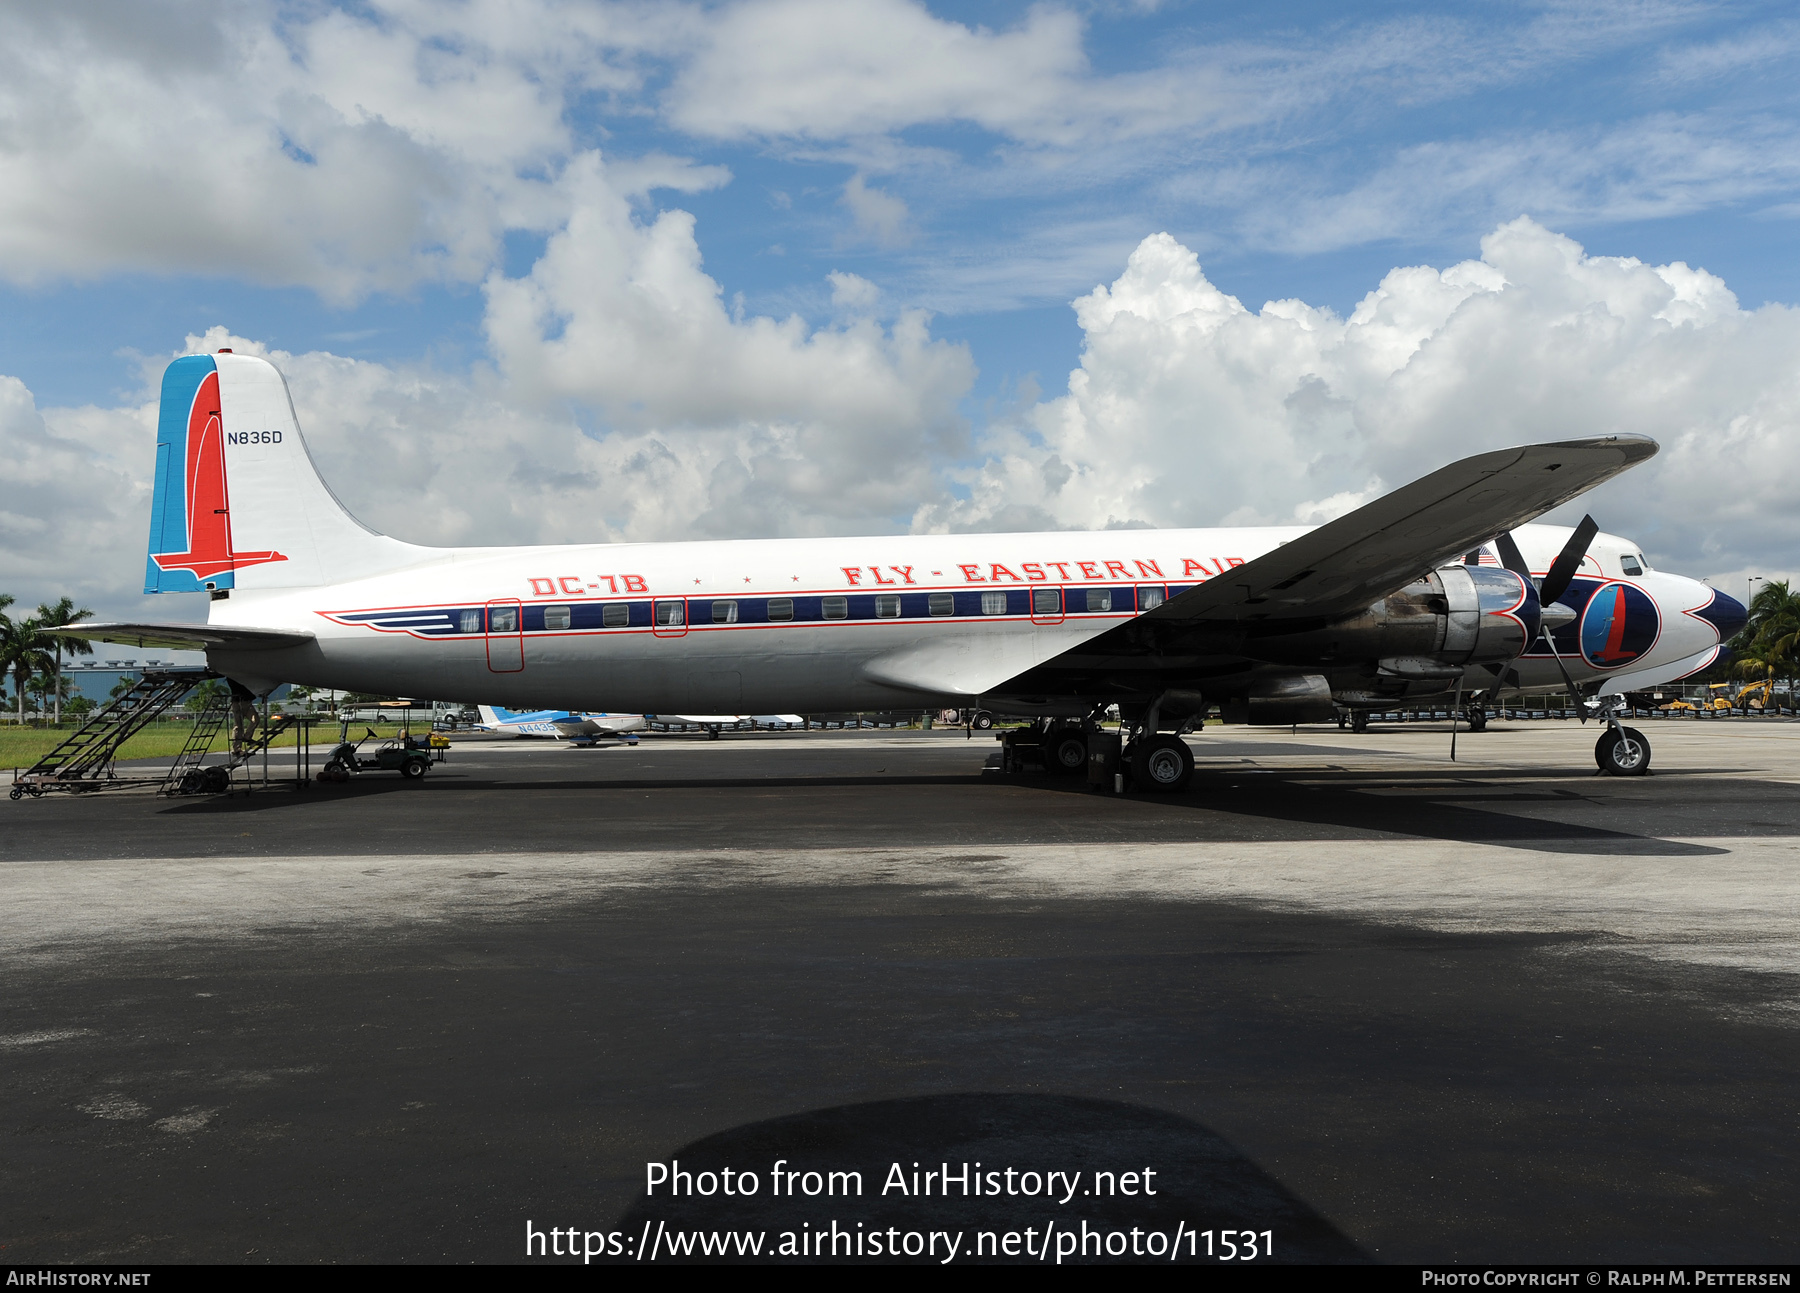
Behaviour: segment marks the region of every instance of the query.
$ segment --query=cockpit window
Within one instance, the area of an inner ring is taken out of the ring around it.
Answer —
[[[1653,568],[1649,565],[1647,558],[1642,553],[1638,553],[1637,558],[1644,571],[1649,571]]]
[[[1640,576],[1644,571],[1636,555],[1628,553],[1621,557],[1622,572],[1628,576]]]

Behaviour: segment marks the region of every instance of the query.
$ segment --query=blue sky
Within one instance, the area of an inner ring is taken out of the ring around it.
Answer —
[[[1747,314],[1800,299],[1800,144],[1795,109],[1800,22],[1786,5],[1657,2],[1505,5],[929,4],[895,0],[747,0],[734,4],[383,3],[0,7],[0,311],[0,373],[22,384],[52,438],[72,435],[70,409],[131,409],[164,359],[213,327],[282,355],[347,358],[493,418],[548,419],[639,463],[646,435],[684,464],[686,489],[709,491],[697,533],[805,532],[763,495],[837,533],[949,524],[1208,523],[1219,515],[1076,515],[1006,492],[1008,454],[1070,459],[1048,427],[1070,414],[1068,376],[1094,341],[1070,303],[1121,276],[1135,248],[1162,231],[1197,256],[1206,281],[1250,309],[1290,297],[1344,318],[1396,267],[1477,261],[1484,239],[1519,216],[1597,256],[1706,269]],[[1393,479],[1377,452],[1336,468],[1308,464],[1306,488],[1267,514]],[[301,415],[329,460],[375,412],[316,399]],[[1674,545],[1729,571],[1751,541],[1694,529]],[[869,473],[897,483],[827,514],[819,505]],[[845,479],[794,487],[793,462],[827,460]],[[605,537],[669,537],[614,508]],[[779,346],[754,329],[798,316],[802,331]],[[510,517],[500,538],[567,537]],[[726,499],[721,471],[750,483]]]

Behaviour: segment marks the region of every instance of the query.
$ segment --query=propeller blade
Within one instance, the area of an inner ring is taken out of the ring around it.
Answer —
[[[1548,645],[1562,675],[1571,698],[1576,702],[1579,722],[1585,726],[1586,710],[1583,699],[1559,653],[1551,633],[1545,630],[1541,635],[1544,642]]]
[[[1452,711],[1452,736],[1450,748],[1450,758],[1452,762],[1456,761],[1456,742],[1463,686],[1463,680],[1459,676]]]
[[[1545,604],[1556,601],[1566,591],[1598,530],[1597,524],[1589,514],[1584,517],[1548,570],[1539,589],[1540,603]]]
[[[1509,530],[1496,536],[1495,545],[1503,567],[1528,580],[1531,578],[1531,571]]]

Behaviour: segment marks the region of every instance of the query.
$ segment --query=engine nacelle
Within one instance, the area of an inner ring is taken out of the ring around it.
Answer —
[[[1416,680],[1457,676],[1469,664],[1510,661],[1522,654],[1538,632],[1540,610],[1535,585],[1509,570],[1455,565],[1443,566],[1370,607],[1363,615],[1335,627],[1357,640],[1385,676]]]
[[[1456,565],[1439,568],[1422,582],[1436,581],[1443,591],[1447,605],[1442,637],[1432,656],[1447,663],[1460,664],[1508,661],[1520,656],[1539,633],[1540,607],[1535,585],[1510,570]]]
[[[1535,585],[1509,570],[1453,565],[1437,569],[1354,615],[1317,630],[1265,639],[1257,644],[1259,657],[1283,663],[1373,667],[1380,677],[1420,681],[1459,677],[1465,665],[1509,661],[1521,655],[1538,634],[1540,611]]]

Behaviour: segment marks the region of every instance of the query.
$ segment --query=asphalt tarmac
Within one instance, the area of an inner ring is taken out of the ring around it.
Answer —
[[[1206,732],[1193,788],[1171,799],[1089,793],[1080,782],[984,772],[994,742],[946,732],[670,737],[587,751],[532,740],[463,742],[419,785],[378,773],[345,785],[170,802],[132,791],[0,805],[0,1063],[9,1096],[0,1109],[0,1250],[10,1262],[523,1261],[577,1233],[619,1261],[665,1261],[695,1234],[763,1235],[765,1257],[818,1233],[886,1237],[921,1261],[995,1256],[1052,1261],[1080,1227],[1149,1261],[1155,1236],[1197,1259],[1247,1230],[1279,1260],[1690,1262],[1795,1261],[1800,1165],[1791,1081],[1800,1058],[1800,723],[1655,723],[1653,777],[1594,777],[1591,728],[1544,721],[1461,735],[1451,764],[1448,727]],[[646,1196],[647,1163],[754,1174],[756,1195]],[[1002,1175],[982,1196],[917,1192],[910,1173],[978,1163]]]

